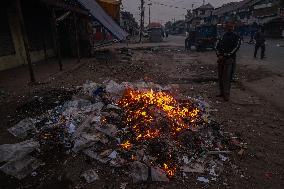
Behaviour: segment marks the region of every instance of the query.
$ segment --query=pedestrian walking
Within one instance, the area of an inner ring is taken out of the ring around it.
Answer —
[[[254,57],[255,59],[257,56],[258,50],[261,49],[261,59],[265,58],[265,49],[266,51],[265,43],[266,39],[265,41],[265,37],[261,29],[260,31],[259,29],[258,33],[257,31],[254,38],[256,42],[255,44]]]
[[[189,37],[189,31],[186,31],[185,45],[185,50],[188,50],[189,46],[188,47],[189,43],[189,39],[190,35]]]
[[[168,37],[168,31],[166,29],[165,33],[167,39]]]
[[[220,92],[219,97],[223,97],[225,101],[229,101],[231,84],[231,81],[233,77],[235,72],[236,62],[236,54],[239,49],[241,42],[241,40],[239,36],[235,33],[234,32],[234,24],[232,23],[226,23],[225,27],[225,31],[226,31],[222,37],[217,41],[216,46],[216,52],[218,59],[218,72],[219,86]]]

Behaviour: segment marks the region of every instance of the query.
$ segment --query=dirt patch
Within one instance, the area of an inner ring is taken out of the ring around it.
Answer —
[[[87,80],[101,82],[107,79],[112,79],[119,82],[126,81],[137,81],[141,80],[150,81],[161,84],[180,84],[179,92],[186,95],[203,98],[215,109],[212,113],[214,118],[220,123],[223,130],[236,133],[248,143],[248,149],[241,155],[235,154],[230,164],[226,165],[228,171],[223,173],[219,180],[208,185],[202,185],[196,181],[196,175],[177,181],[173,180],[170,184],[154,183],[145,183],[141,185],[130,185],[126,188],[208,188],[280,188],[284,185],[283,178],[284,173],[283,168],[284,125],[283,114],[275,109],[271,104],[247,90],[245,86],[240,84],[244,81],[254,81],[273,74],[264,70],[255,71],[243,66],[238,65],[237,78],[237,83],[233,83],[232,96],[231,102],[225,103],[215,96],[218,92],[216,64],[201,53],[193,53],[189,54],[177,48],[157,48],[145,49],[141,48],[126,53],[119,51],[104,51],[97,54],[96,58],[86,60],[81,66],[76,69],[57,76],[44,85],[30,86],[9,92],[5,86],[1,86],[3,90],[9,94],[2,98],[0,109],[1,120],[0,127],[1,136],[0,143],[12,143],[16,141],[6,130],[21,119],[27,117],[39,114],[71,98],[76,86],[81,85]],[[59,187],[64,188],[73,187],[82,181],[79,176],[84,169],[91,166],[100,166],[84,157],[77,156],[68,158],[68,166],[59,159],[50,162],[44,170],[37,170],[38,176],[32,177],[19,181],[9,178],[2,173],[0,175],[1,188],[44,188]],[[100,188],[119,188],[122,182],[130,182],[111,177],[112,173],[107,171],[99,184]],[[92,184],[85,187],[92,188]],[[103,170],[105,167],[97,167]],[[39,176],[43,180],[38,180]]]

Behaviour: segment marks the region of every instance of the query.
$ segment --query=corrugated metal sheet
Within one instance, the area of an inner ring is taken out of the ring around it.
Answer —
[[[76,0],[89,11],[93,18],[97,20],[101,24],[120,41],[126,39],[126,38],[128,35],[112,18],[108,15],[98,3],[94,0]]]

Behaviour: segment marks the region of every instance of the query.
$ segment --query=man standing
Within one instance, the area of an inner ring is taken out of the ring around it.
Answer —
[[[265,56],[265,37],[263,33],[261,31],[260,29],[255,35],[255,37],[254,37],[256,42],[255,47],[254,56],[256,59],[259,48],[261,48],[261,58],[262,60]]]
[[[231,84],[231,81],[235,72],[236,62],[236,53],[239,49],[241,42],[241,40],[239,36],[233,32],[234,30],[234,24],[232,23],[226,23],[225,27],[225,31],[226,31],[222,37],[217,41],[216,46],[216,52],[218,59],[218,74],[220,93],[221,94],[217,96],[223,97],[225,101],[229,101]]]
[[[195,31],[190,31],[189,34],[188,41],[187,46],[188,44],[188,50],[192,51],[191,50],[191,48],[195,41]]]

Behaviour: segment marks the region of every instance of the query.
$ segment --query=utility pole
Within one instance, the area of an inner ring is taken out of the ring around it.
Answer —
[[[142,42],[142,38],[144,27],[144,18],[145,14],[144,16],[145,11],[144,6],[145,3],[144,0],[141,0],[141,13],[140,17],[141,15],[140,20],[140,37],[139,42]]]
[[[151,22],[151,7],[152,3],[147,4],[149,5],[149,26]]]
[[[203,5],[205,5],[205,0],[203,0]]]

